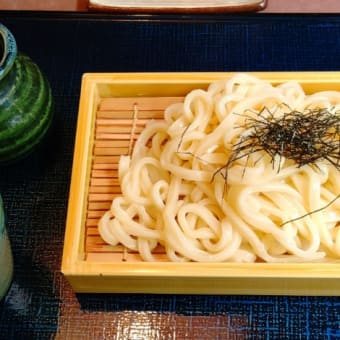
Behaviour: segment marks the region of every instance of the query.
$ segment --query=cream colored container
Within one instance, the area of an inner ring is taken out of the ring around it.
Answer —
[[[12,280],[13,272],[13,262],[10,244],[6,230],[5,225],[5,220],[3,206],[3,202],[0,196],[0,301],[4,297],[9,287]]]

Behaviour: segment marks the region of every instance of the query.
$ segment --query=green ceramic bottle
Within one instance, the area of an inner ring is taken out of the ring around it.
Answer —
[[[0,195],[0,301],[4,297],[9,287],[12,280],[13,270],[13,262],[10,244],[6,230],[5,223],[5,219],[2,199]]]
[[[26,155],[31,151],[39,144],[51,125],[52,120],[53,102],[51,90],[49,83],[37,65],[27,56],[17,52],[17,47],[15,39],[13,35],[4,25],[0,24],[0,164],[12,162]]]

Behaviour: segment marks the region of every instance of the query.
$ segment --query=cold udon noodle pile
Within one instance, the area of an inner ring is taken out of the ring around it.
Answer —
[[[122,156],[119,165],[119,177],[122,195],[113,199],[112,205],[99,221],[99,232],[104,241],[113,245],[121,244],[131,250],[138,252],[144,261],[158,261],[152,250],[163,247],[168,261],[231,262],[300,262],[332,260],[340,258],[340,202],[337,198],[340,192],[339,169],[337,161],[325,156],[315,160],[312,164],[299,164],[280,148],[291,143],[281,141],[271,153],[262,146],[247,144],[247,148],[239,148],[247,137],[254,133],[255,125],[249,123],[281,118],[289,112],[308,112],[322,108],[337,117],[340,104],[340,92],[328,91],[307,95],[297,82],[286,82],[276,86],[247,74],[239,74],[229,79],[212,83],[207,90],[198,89],[191,92],[185,97],[184,102],[169,106],[164,113],[164,120],[149,122],[138,139],[131,156]],[[334,139],[340,144],[337,132],[333,131]]]

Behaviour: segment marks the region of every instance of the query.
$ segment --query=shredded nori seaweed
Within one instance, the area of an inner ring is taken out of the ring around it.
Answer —
[[[278,158],[281,164],[282,157],[294,161],[298,168],[307,165],[318,169],[317,162],[322,160],[330,163],[338,170],[340,170],[340,112],[331,110],[326,108],[318,108],[307,110],[302,112],[295,110],[285,110],[279,115],[273,114],[276,112],[270,112],[267,108],[263,108],[255,117],[252,115],[247,116],[242,126],[246,131],[233,146],[232,152],[227,164],[216,171],[213,176],[225,169],[224,177],[227,185],[227,180],[228,170],[236,160],[246,157],[248,162],[249,156],[253,153],[261,151],[266,152],[271,158],[272,166]],[[324,206],[296,218],[285,221],[279,226],[283,226],[289,223],[321,211],[328,207],[340,198],[340,193],[337,196]],[[288,105],[282,104],[285,107],[289,109]],[[280,172],[280,165],[277,171]]]
[[[326,108],[319,108],[307,110],[302,112],[295,110],[283,111],[281,115],[276,115],[265,108],[254,117],[249,115],[245,118],[244,124],[240,126],[248,132],[241,135],[239,140],[234,144],[231,155],[226,165],[221,168],[227,170],[236,160],[250,156],[250,154],[260,151],[266,152],[271,158],[272,164],[278,159],[284,157],[295,162],[298,167],[306,165],[317,167],[317,162],[321,160],[326,160],[340,171],[340,112],[333,112]]]

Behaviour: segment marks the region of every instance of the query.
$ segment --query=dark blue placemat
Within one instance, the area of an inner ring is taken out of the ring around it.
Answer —
[[[76,295],[60,273],[60,268],[81,78],[83,72],[182,71],[293,71],[340,70],[340,17],[333,15],[237,15],[208,17],[164,16],[120,16],[77,14],[18,13],[0,12],[0,21],[7,25],[16,37],[19,48],[36,61],[50,80],[55,100],[55,120],[50,134],[42,147],[22,162],[0,169],[0,191],[3,196],[8,222],[8,229],[13,248],[15,267],[14,281],[6,299],[0,303],[0,339],[44,339],[54,337],[61,339],[220,339],[234,338],[283,339],[332,339],[340,336],[340,297],[203,296],[87,294]]]

